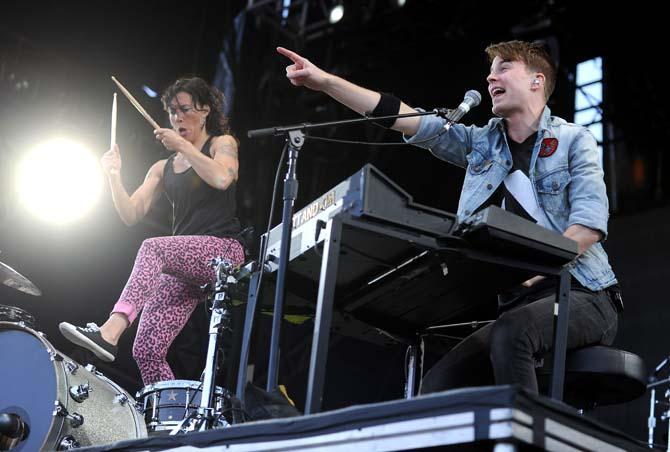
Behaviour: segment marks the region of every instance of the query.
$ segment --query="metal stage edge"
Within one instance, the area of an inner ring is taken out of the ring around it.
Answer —
[[[577,412],[574,408],[542,396],[533,395],[515,386],[491,386],[475,388],[466,388],[422,396],[411,399],[356,406],[322,413],[289,418],[252,422],[204,432],[120,442],[112,445],[82,449],[89,451],[205,451],[210,450],[243,451],[318,451],[384,451],[413,450],[430,447],[438,447],[442,450],[489,450],[502,451],[545,450],[650,451],[643,443]]]

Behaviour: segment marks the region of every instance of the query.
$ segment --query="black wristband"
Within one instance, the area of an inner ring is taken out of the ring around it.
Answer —
[[[372,117],[389,116],[399,114],[401,101],[396,97],[389,93],[381,93],[381,98],[371,114]],[[395,124],[396,120],[395,118],[391,119],[387,119],[378,121],[374,121],[374,124],[387,128],[391,128]]]

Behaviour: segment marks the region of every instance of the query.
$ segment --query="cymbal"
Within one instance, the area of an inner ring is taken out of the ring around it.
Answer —
[[[30,295],[39,296],[43,294],[40,289],[28,279],[12,268],[1,262],[0,263],[0,283]]]

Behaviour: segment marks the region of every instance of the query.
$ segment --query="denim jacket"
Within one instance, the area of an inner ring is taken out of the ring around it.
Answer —
[[[549,107],[544,108],[530,162],[529,175],[539,205],[546,215],[548,228],[562,234],[570,225],[577,224],[602,232],[603,240],[607,237],[608,203],[603,172],[599,159],[596,140],[588,129],[550,115]],[[502,118],[492,118],[485,127],[468,126],[453,124],[449,130],[438,137],[425,141],[443,131],[444,119],[434,116],[423,116],[417,134],[411,137],[404,137],[407,142],[430,150],[436,157],[466,169],[466,173],[457,211],[458,219],[462,220],[478,209],[496,190],[503,181],[513,165]],[[609,287],[617,282],[601,243],[596,243],[567,267],[574,278],[590,290],[597,291]],[[558,146],[554,153],[546,157],[539,157],[541,144],[544,138],[557,138]]]

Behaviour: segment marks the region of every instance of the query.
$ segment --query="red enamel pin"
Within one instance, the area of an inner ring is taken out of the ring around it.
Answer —
[[[541,145],[539,153],[539,157],[545,158],[550,156],[554,154],[557,149],[558,145],[558,140],[555,138],[544,138],[541,143]]]

